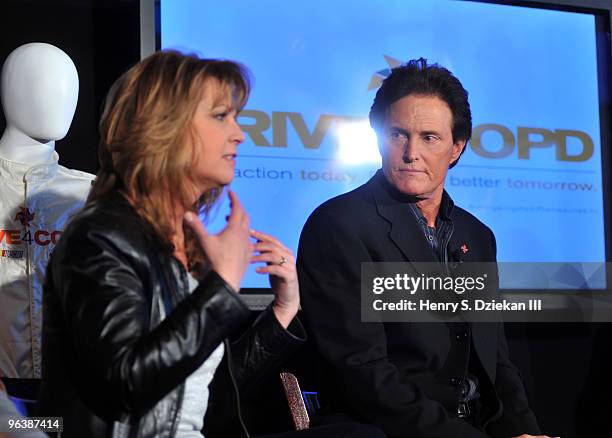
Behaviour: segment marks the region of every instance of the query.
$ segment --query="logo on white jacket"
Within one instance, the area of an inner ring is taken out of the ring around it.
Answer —
[[[26,207],[20,206],[18,211],[14,217],[14,221],[19,222],[23,228],[19,229],[15,228],[9,229],[0,229],[0,244],[13,246],[34,245],[45,247],[51,244],[56,244],[62,232],[57,230],[34,229],[31,223],[34,221],[36,213],[31,211]],[[16,248],[0,248],[0,257],[9,258],[22,258],[23,252]]]

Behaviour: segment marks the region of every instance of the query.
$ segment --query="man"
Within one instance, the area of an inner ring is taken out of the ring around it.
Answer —
[[[383,167],[367,183],[353,191],[330,200],[318,207],[308,220],[302,232],[298,254],[298,269],[304,316],[312,338],[326,365],[322,389],[329,398],[333,409],[348,413],[355,419],[376,424],[392,437],[418,438],[423,437],[509,437],[539,433],[537,422],[527,402],[519,370],[510,362],[503,325],[490,323],[365,323],[360,321],[360,262],[439,262],[443,264],[456,259],[460,249],[463,261],[492,262],[496,260],[495,238],[491,230],[466,211],[455,206],[443,187],[447,171],[457,163],[471,135],[471,113],[465,89],[449,71],[437,65],[430,65],[422,58],[393,69],[378,91],[370,112],[370,122],[378,137]]]

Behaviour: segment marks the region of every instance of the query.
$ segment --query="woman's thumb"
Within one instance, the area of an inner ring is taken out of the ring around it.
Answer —
[[[199,241],[203,244],[208,238],[209,234],[201,222],[196,214],[190,211],[185,213],[184,218],[185,223],[189,226],[196,235]]]

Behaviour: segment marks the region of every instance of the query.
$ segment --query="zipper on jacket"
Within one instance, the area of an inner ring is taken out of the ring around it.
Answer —
[[[234,373],[232,367],[232,361],[231,350],[229,341],[225,338],[224,343],[227,356],[227,364],[231,382],[236,396],[237,410],[238,418],[241,426],[244,432],[246,438],[250,438],[250,435],[242,417],[240,396]]]
[[[42,326],[37,336],[34,328],[36,317],[34,313],[35,305],[34,303],[33,278],[32,254],[30,252],[30,245],[25,245],[26,263],[26,275],[28,296],[30,336],[30,358],[32,366],[33,377],[40,377],[42,365],[42,361],[39,356],[39,361],[36,360],[35,351],[36,339],[41,337],[42,333]],[[23,176],[24,190],[24,198],[23,204],[26,209],[28,208],[28,182],[27,177],[33,167],[25,171]]]

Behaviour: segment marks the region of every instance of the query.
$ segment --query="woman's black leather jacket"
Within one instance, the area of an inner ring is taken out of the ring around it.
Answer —
[[[49,261],[43,297],[43,370],[40,409],[40,415],[64,417],[64,437],[174,437],[180,416],[185,381],[226,338],[247,325],[245,332],[230,346],[214,380],[232,377],[231,394],[215,395],[214,388],[220,386],[213,381],[211,399],[214,403],[214,414],[208,413],[205,423],[208,438],[214,435],[214,430],[235,430],[238,425],[237,389],[248,391],[256,387],[264,372],[278,366],[290,351],[302,342],[305,335],[297,318],[286,331],[280,326],[269,307],[249,328],[249,310],[226,282],[213,271],[209,272],[193,292],[189,294],[187,275],[181,264],[157,238],[148,224],[142,220],[122,195],[116,193],[86,208],[73,219],[62,236]],[[162,321],[160,314],[168,315]]]

